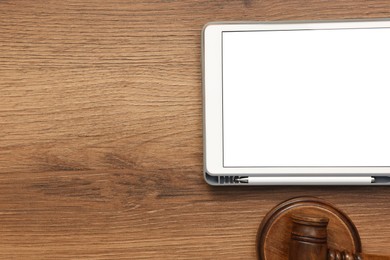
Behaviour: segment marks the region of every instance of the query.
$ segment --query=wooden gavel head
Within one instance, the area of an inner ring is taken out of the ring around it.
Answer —
[[[327,242],[327,227],[329,220],[328,218],[323,218],[297,215],[293,215],[292,218],[293,223],[291,235],[290,247],[289,256],[289,260],[312,260],[310,259],[326,260],[327,258],[328,247]]]
[[[327,238],[328,235],[327,228],[329,222],[328,218],[315,217],[296,215],[292,215],[292,223],[293,221],[290,244],[289,256],[289,260],[361,260],[361,257],[359,253],[354,254],[349,252],[332,249],[328,247]]]

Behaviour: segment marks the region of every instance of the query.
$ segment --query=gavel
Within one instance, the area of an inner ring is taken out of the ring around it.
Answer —
[[[390,256],[368,255],[360,253],[355,253],[328,248],[327,239],[327,228],[329,219],[327,218],[293,215],[291,219],[293,223],[292,227],[289,251],[289,260],[390,260]]]

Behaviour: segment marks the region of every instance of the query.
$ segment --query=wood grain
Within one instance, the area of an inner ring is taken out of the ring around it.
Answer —
[[[360,231],[364,253],[390,254],[390,190],[385,187],[285,187],[215,188],[207,186],[202,179],[202,110],[200,54],[200,31],[205,22],[221,20],[293,20],[316,19],[377,18],[390,16],[390,2],[386,0],[340,0],[334,1],[312,0],[239,1],[235,0],[197,1],[118,0],[110,1],[86,0],[35,0],[0,0],[0,259],[256,259],[255,244],[257,227],[268,210],[283,200],[300,195],[317,196],[330,201],[348,213]]]

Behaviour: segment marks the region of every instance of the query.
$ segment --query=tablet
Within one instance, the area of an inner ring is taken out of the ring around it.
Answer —
[[[239,23],[209,23],[204,27],[202,35],[204,114],[204,169],[207,182],[214,185],[374,185],[390,185],[390,105],[390,21],[376,21],[295,22]]]

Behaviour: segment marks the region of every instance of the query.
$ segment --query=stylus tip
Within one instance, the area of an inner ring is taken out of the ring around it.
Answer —
[[[237,181],[240,183],[248,183],[248,178],[246,177],[240,177],[242,178],[238,178]]]

